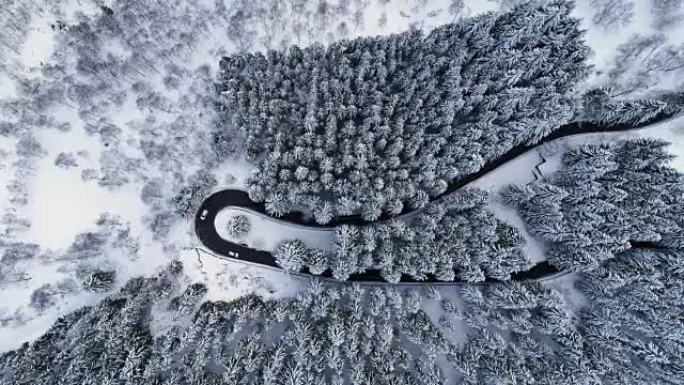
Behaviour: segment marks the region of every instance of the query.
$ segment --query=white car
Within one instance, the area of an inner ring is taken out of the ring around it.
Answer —
[[[239,253],[232,251],[228,251],[228,255],[235,258],[239,257]]]
[[[200,220],[204,220],[206,217],[208,213],[208,210],[204,209],[206,210],[203,210],[200,216]]]

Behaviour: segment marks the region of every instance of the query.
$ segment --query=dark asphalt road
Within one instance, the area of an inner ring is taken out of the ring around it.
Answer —
[[[248,194],[244,191],[227,189],[210,195],[201,205],[196,215],[195,222],[195,231],[200,241],[209,249],[215,253],[226,257],[280,268],[271,253],[250,248],[230,242],[220,237],[215,228],[214,223],[216,216],[220,210],[228,206],[236,206],[250,209],[257,212],[265,213],[265,204],[250,201]],[[577,134],[625,131],[639,128],[655,123],[668,117],[661,116],[653,120],[636,126],[600,126],[593,124],[576,123],[563,126],[536,144],[517,147],[488,164],[476,173],[466,176],[451,183],[443,195],[453,192],[474,181],[507,162],[525,153],[550,141]],[[333,227],[343,224],[353,224],[360,225],[366,223],[359,215],[354,215],[341,217],[326,225],[321,225],[305,220],[301,213],[289,213],[277,219],[288,222],[314,227]],[[540,279],[559,273],[558,269],[544,261],[532,267],[528,270],[511,274],[511,280],[520,281]],[[353,274],[348,281],[384,281],[379,272],[370,270],[362,274]],[[407,275],[402,277],[400,282],[423,282],[427,283],[442,282],[431,276],[427,280],[417,281]],[[633,246],[645,248],[657,248],[656,245],[635,242]],[[330,271],[326,271],[322,276],[327,277],[332,276]],[[405,210],[400,214],[406,214],[411,210]],[[379,220],[388,219],[385,214]],[[237,257],[229,255],[237,252]],[[493,279],[488,279],[489,282],[497,282]]]
[[[245,191],[228,189],[220,191],[208,197],[202,204],[195,217],[195,231],[201,242],[209,249],[215,253],[226,257],[280,268],[271,253],[261,250],[257,250],[227,241],[218,234],[214,225],[215,219],[219,211],[228,206],[235,206],[252,209],[257,211],[260,204],[252,202]],[[512,274],[512,279],[520,281],[539,278],[558,273],[557,269],[546,262],[541,262],[527,271]],[[361,274],[352,274],[348,280],[357,282],[372,281],[384,281],[378,270],[370,270]],[[409,276],[402,276],[401,282],[444,282],[432,277],[422,281],[417,281]],[[326,277],[332,277],[331,271],[327,271],[321,276]],[[237,257],[231,256],[230,252],[237,253]],[[488,281],[495,282],[496,280],[488,279]]]

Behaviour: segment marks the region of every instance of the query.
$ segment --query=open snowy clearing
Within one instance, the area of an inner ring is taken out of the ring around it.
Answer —
[[[280,242],[287,240],[300,239],[309,247],[314,248],[318,248],[330,251],[332,247],[332,242],[334,238],[334,229],[309,227],[290,224],[260,213],[238,207],[226,207],[217,214],[214,225],[219,235],[224,239],[239,244],[244,242],[248,247],[264,251],[274,252]],[[245,239],[236,239],[230,236],[227,230],[227,225],[229,220],[236,215],[244,215],[248,218],[251,228]]]

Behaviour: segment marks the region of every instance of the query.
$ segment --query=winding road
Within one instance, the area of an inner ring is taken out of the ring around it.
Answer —
[[[245,191],[234,189],[227,189],[212,194],[203,201],[195,216],[195,232],[202,244],[219,257],[280,268],[271,252],[254,249],[228,241],[220,236],[216,230],[215,221],[218,212],[228,207],[238,207],[266,214],[264,203],[253,202]],[[459,190],[508,162],[553,141],[561,141],[572,136],[612,132],[628,132],[668,121],[680,116],[662,116],[652,121],[634,126],[599,126],[594,124],[576,123],[563,126],[534,145],[526,145],[517,147],[491,162],[477,172],[464,177],[451,183],[443,195]],[[361,225],[368,223],[358,215],[340,217],[325,225],[318,224],[305,220],[301,213],[290,213],[274,220],[292,223],[293,225],[317,228],[329,228],[345,224]],[[528,270],[511,274],[511,280],[516,281],[539,280],[570,274],[570,271],[560,271],[545,260],[533,266]],[[370,270],[364,273],[350,275],[349,282],[386,282],[378,271]],[[452,284],[459,281],[445,282],[430,276],[427,280],[417,281],[409,276],[402,276],[400,283],[427,283]],[[656,245],[634,242],[632,248],[657,248]],[[326,271],[321,276],[328,278],[332,276],[330,271]],[[407,215],[413,211],[405,210],[399,216]],[[496,280],[489,278],[484,282],[496,282]],[[387,215],[378,220],[389,219]],[[309,274],[306,270],[299,274]],[[431,198],[436,199],[440,196]]]

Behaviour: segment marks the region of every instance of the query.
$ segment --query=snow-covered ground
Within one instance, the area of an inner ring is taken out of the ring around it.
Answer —
[[[90,168],[98,169],[99,150],[101,146],[96,138],[86,135],[81,127],[76,127],[65,133],[55,130],[38,132],[38,139],[48,153],[37,162],[36,176],[29,181],[29,191],[33,192],[30,201],[25,208],[27,217],[35,219],[29,229],[20,239],[26,241],[38,243],[47,248],[67,248],[77,234],[95,223],[102,213],[110,213],[121,217],[128,222],[138,222],[140,214],[147,211],[145,206],[141,201],[136,186],[128,185],[116,190],[103,189],[96,184],[83,181],[81,177],[82,170]],[[76,154],[78,166],[67,169],[55,167],[54,161],[61,152]],[[143,231],[141,223],[135,223],[135,234]]]
[[[644,68],[630,68],[630,66],[644,66],[645,57],[636,62],[630,62],[617,59],[620,47],[634,40],[635,36],[645,37],[658,35],[664,38],[661,48],[670,45],[682,49],[681,45],[684,41],[684,23],[680,22],[665,26],[659,24],[652,11],[653,0],[641,0],[625,1],[633,4],[632,16],[624,26],[618,24],[607,27],[596,25],[593,19],[596,13],[596,8],[591,4],[596,0],[575,0],[576,6],[573,14],[582,20],[582,25],[586,32],[585,38],[594,53],[590,61],[595,67],[595,71],[585,85],[585,89],[589,89],[602,86],[609,83],[609,72],[615,68],[633,73]],[[670,73],[663,73],[656,79],[638,92],[633,96],[647,95],[652,92],[665,91],[681,91],[682,83],[681,71],[670,71]],[[680,4],[680,12],[684,10]],[[652,55],[654,51],[647,54]]]
[[[330,251],[334,237],[334,231],[327,228],[322,228],[294,225],[290,223],[284,222],[269,216],[238,207],[229,206],[223,209],[217,214],[214,224],[219,235],[223,238],[232,242],[239,243],[243,243],[252,248],[273,252],[277,247],[279,243],[286,240],[301,239],[308,247],[321,249]],[[237,239],[232,237],[228,231],[228,221],[236,215],[243,215],[247,217],[250,224],[251,228],[247,235],[244,239]]]

